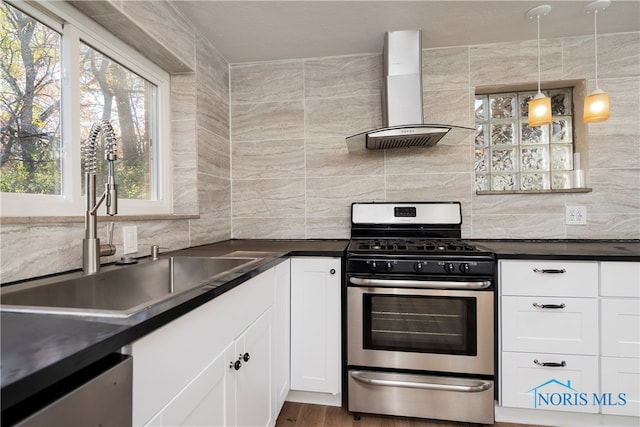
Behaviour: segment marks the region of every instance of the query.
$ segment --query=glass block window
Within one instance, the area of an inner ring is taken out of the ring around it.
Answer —
[[[528,126],[528,101],[535,96],[535,91],[475,95],[475,121],[477,132],[475,143],[475,191],[498,191],[563,189],[570,188],[570,173],[573,167],[573,133],[572,88],[542,91],[551,98],[552,110],[552,124],[533,128]]]

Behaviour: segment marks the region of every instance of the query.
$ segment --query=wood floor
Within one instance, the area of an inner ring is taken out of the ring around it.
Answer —
[[[478,426],[478,424],[409,418],[362,414],[358,422],[353,417],[345,408],[288,402],[286,402],[276,422],[276,427],[463,427]],[[495,427],[534,427],[529,425],[504,423],[495,423]]]

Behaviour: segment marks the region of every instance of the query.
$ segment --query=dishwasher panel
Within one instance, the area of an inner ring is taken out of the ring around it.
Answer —
[[[132,425],[132,357],[118,354],[111,354],[96,368],[105,368],[82,384],[63,395],[34,414],[16,424],[21,427],[62,426],[82,426],[120,427]]]

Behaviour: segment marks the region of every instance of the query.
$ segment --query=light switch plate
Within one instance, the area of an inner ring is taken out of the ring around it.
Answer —
[[[587,212],[585,206],[566,206],[566,212],[565,210],[566,215],[565,222],[568,225],[587,225]]]
[[[123,234],[123,251],[125,255],[134,253],[138,252],[137,233],[137,226],[127,226],[122,228]]]

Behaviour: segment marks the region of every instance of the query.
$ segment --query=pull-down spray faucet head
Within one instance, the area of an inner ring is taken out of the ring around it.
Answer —
[[[102,202],[105,201],[106,213],[111,216],[117,215],[117,185],[115,181],[115,162],[117,158],[117,144],[113,128],[109,120],[102,120],[94,123],[91,128],[89,136],[83,145],[85,174],[86,209],[85,216],[85,238],[83,242],[83,270],[85,274],[92,274],[98,272],[100,268],[100,257],[115,254],[115,246],[110,242],[102,246],[97,236],[97,210]],[[104,193],[96,200],[96,162],[97,140],[101,133],[105,142],[105,158],[108,162],[108,175]]]
[[[98,137],[101,133],[105,142],[104,152],[105,158],[108,162],[108,176],[104,194],[96,204],[94,199],[87,208],[94,212],[99,207],[104,197],[107,213],[110,216],[117,214],[117,185],[115,182],[115,162],[117,159],[117,143],[114,130],[111,124],[108,120],[95,121],[90,131],[90,134],[84,145],[85,163],[85,173],[87,176],[87,196],[89,199],[90,185],[90,181],[94,181],[95,186],[95,178],[91,179],[90,175],[96,176],[96,161],[97,141]],[[93,192],[95,195],[95,187]]]

